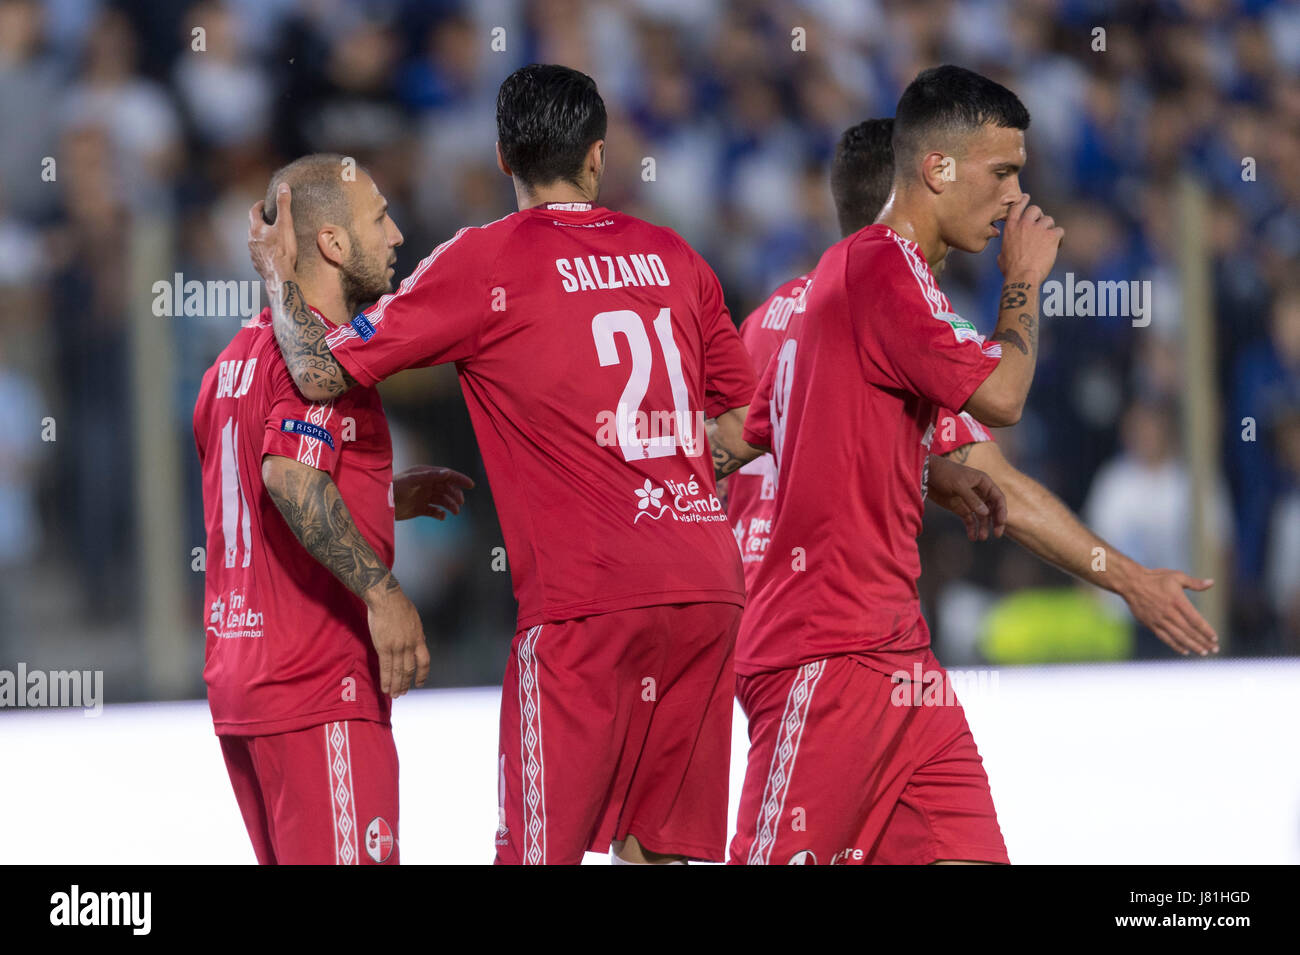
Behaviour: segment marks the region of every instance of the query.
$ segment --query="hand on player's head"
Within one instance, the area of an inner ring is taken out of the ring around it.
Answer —
[[[260,200],[250,208],[250,225],[248,239],[250,257],[256,270],[267,282],[280,281],[295,272],[297,257],[297,246],[292,218],[290,189],[287,183],[281,183],[277,191],[276,202],[269,216],[264,200]]]

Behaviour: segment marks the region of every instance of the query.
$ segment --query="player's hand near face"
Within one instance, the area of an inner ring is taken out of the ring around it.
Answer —
[[[464,503],[464,490],[471,489],[476,485],[469,477],[450,468],[419,465],[407,469],[395,476],[393,481],[394,491],[395,520],[405,520],[422,516],[428,516],[444,521],[447,513],[457,514]]]
[[[1182,654],[1195,653],[1201,655],[1219,652],[1218,638],[1213,629],[1187,598],[1184,588],[1203,592],[1213,585],[1213,580],[1193,578],[1177,570],[1140,568],[1128,576],[1120,592],[1136,619],[1172,648]]]
[[[370,634],[379,658],[381,691],[395,699],[409,691],[413,677],[417,686],[422,686],[428,677],[430,660],[418,611],[391,576],[366,592],[364,598],[367,606]]]
[[[991,536],[1000,537],[1004,530],[1007,517],[1006,501],[1002,492],[986,473],[957,463],[944,457],[931,454],[929,461],[928,496],[937,503],[963,519],[970,541],[986,540]]]
[[[1029,196],[1026,192],[1008,211],[1002,236],[1001,248],[997,261],[1004,276],[1023,278],[1038,287],[1045,280],[1053,267],[1064,232],[1039,206],[1029,204]]]
[[[274,285],[293,275],[296,269],[297,253],[295,233],[290,208],[291,200],[290,189],[286,182],[278,187],[275,209],[267,213],[264,200],[260,200],[251,208],[248,244],[251,259],[256,270],[268,285],[269,290],[274,291]]]

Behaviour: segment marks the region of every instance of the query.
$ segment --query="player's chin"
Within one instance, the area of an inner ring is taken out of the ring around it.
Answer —
[[[993,235],[971,236],[965,236],[960,244],[953,244],[961,251],[974,254],[982,252],[988,245],[992,239],[998,237],[995,231]]]

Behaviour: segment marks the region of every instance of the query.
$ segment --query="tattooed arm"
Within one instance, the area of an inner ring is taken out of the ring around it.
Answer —
[[[744,425],[748,410],[748,405],[729,410],[706,423],[709,443],[712,451],[716,479],[720,479],[737,470],[748,462],[760,456],[767,450],[751,446],[743,437]]]
[[[296,274],[297,247],[290,208],[291,200],[289,187],[282,183],[277,192],[274,216],[267,217],[261,200],[250,209],[249,251],[253,264],[265,282],[272,311],[274,334],[296,385],[303,395],[311,401],[325,401],[341,395],[356,383],[331,353],[326,341],[329,329],[314,317],[307,303]]]
[[[394,576],[359,531],[329,474],[279,455],[265,455],[262,464],[263,484],[290,528],[308,552],[367,605],[370,633],[380,658],[381,690],[395,698],[406,692],[414,675],[422,686],[429,670],[429,658],[419,614],[404,594]]]
[[[279,282],[280,294],[276,295],[269,279],[267,284],[270,291],[274,333],[291,375],[303,396],[312,401],[327,401],[342,394],[355,385],[355,381],[334,357],[326,342],[329,329],[313,315],[295,278],[291,276]]]
[[[1040,287],[1052,267],[1063,231],[1036,206],[1028,206],[1028,196],[1024,195],[1008,212],[999,263],[1006,280],[1002,292],[997,328],[990,340],[1002,343],[1002,356],[996,368],[977,388],[963,408],[983,424],[999,427],[1015,424],[1019,420],[1032,381],[1037,355]]]

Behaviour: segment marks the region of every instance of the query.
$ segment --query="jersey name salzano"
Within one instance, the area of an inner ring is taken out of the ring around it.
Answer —
[[[569,259],[561,258],[555,260],[555,266],[562,279],[563,289],[568,292],[602,289],[610,290],[627,287],[670,286],[670,280],[664,263],[659,255],[638,253],[625,255],[591,255]]]

